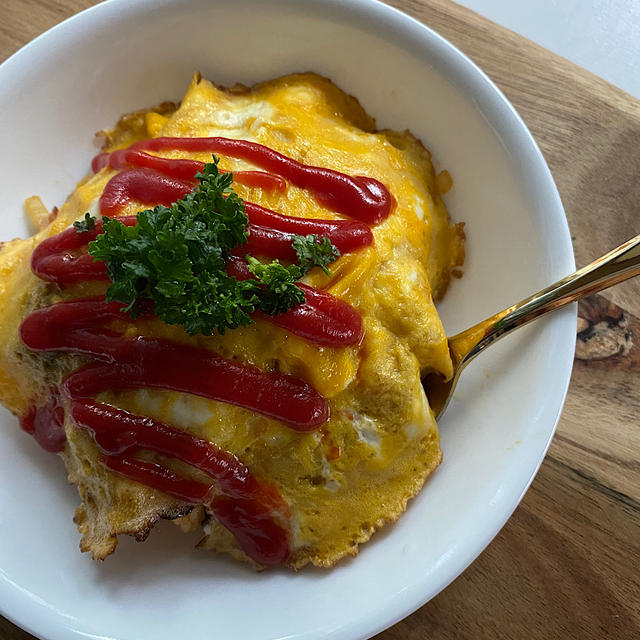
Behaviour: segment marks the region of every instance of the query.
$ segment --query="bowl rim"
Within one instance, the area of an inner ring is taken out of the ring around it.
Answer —
[[[525,151],[518,161],[526,163],[527,169],[546,200],[551,216],[555,218],[557,235],[555,240],[557,262],[554,266],[555,271],[568,273],[576,269],[568,223],[556,185],[540,149],[520,116],[499,88],[472,60],[432,28],[400,10],[377,0],[270,0],[283,5],[307,5],[346,12],[372,20],[384,29],[398,30],[431,51],[443,68],[450,69],[454,85],[472,93],[484,112],[489,112],[496,118],[489,123],[508,141],[518,140],[519,151]],[[428,589],[425,582],[416,582],[408,586],[403,595],[403,606],[393,608],[393,614],[382,607],[377,615],[353,620],[336,630],[335,638],[368,638],[395,624],[418,609],[449,585],[477,558],[503,527],[518,505],[538,472],[555,432],[568,390],[573,362],[577,304],[558,313],[558,326],[562,316],[567,339],[564,352],[558,354],[559,379],[563,381],[559,404],[554,410],[553,426],[527,482],[518,495],[506,503],[492,530],[464,553],[459,553],[447,579]],[[189,4],[190,0],[139,0],[135,4],[125,0],[107,0],[69,17],[36,37],[0,64],[0,76],[11,73],[52,42],[57,43],[67,30],[89,21],[107,18],[111,12],[143,12],[149,7]],[[59,621],[50,625],[45,619],[33,620],[33,599],[17,585],[3,578],[0,583],[0,614],[30,633],[41,638],[103,638],[72,629],[53,614],[49,621]],[[258,0],[241,0],[247,4]]]

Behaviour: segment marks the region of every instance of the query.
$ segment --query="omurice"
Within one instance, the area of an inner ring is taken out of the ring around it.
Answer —
[[[452,222],[440,195],[452,185],[447,173],[435,175],[429,152],[411,133],[379,130],[357,101],[325,78],[311,73],[286,76],[251,87],[220,88],[196,75],[179,105],[169,103],[123,116],[113,129],[100,132],[104,143],[89,172],[59,210],[50,211],[35,197],[25,205],[38,230],[30,239],[5,242],[0,253],[0,399],[43,448],[61,456],[81,499],[75,515],[83,550],[102,560],[114,551],[123,533],[144,540],[159,518],[172,519],[185,531],[202,529],[200,548],[224,552],[260,567],[284,565],[297,569],[309,563],[327,568],[356,551],[378,528],[397,519],[441,460],[438,431],[420,380],[429,371],[451,376],[452,366],[445,333],[434,304],[464,263],[464,226]]]

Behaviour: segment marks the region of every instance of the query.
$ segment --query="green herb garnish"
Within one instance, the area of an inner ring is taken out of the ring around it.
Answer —
[[[79,232],[86,232],[94,229],[96,222],[96,217],[92,216],[88,212],[84,214],[84,219],[73,223],[73,227]]]
[[[215,330],[223,334],[226,329],[250,324],[249,314],[259,306],[261,290],[255,280],[240,281],[227,275],[225,258],[232,248],[247,241],[246,226],[248,221],[242,200],[231,190],[232,174],[219,173],[215,157],[197,176],[200,184],[189,194],[169,207],[161,206],[138,213],[136,226],[127,226],[117,220],[103,217],[103,233],[89,244],[89,252],[95,259],[105,261],[112,284],[107,291],[106,301],[116,300],[125,304],[124,310],[135,318],[142,313],[146,300],[153,300],[156,315],[166,323],[182,325],[187,333],[209,335]]]
[[[324,237],[319,241],[317,233],[304,236],[295,235],[292,245],[298,257],[299,264],[304,274],[315,266],[319,266],[327,276],[331,276],[331,273],[327,266],[341,256],[340,252],[331,242],[328,237]]]
[[[303,303],[305,299],[303,291],[294,283],[302,277],[302,271],[300,267],[294,264],[287,266],[281,265],[277,259],[265,264],[250,256],[246,256],[250,271],[264,287],[261,298],[259,308],[266,313],[273,315],[285,312]]]
[[[226,273],[226,261],[232,249],[246,243],[248,219],[243,202],[231,188],[232,174],[218,172],[218,160],[214,155],[214,161],[205,165],[203,172],[196,175],[199,184],[193,191],[169,207],[160,206],[138,213],[136,226],[127,226],[118,220],[103,217],[102,232],[89,246],[89,255],[106,263],[108,275],[112,282],[106,293],[106,301],[119,301],[126,305],[123,309],[134,318],[139,316],[152,300],[156,316],[167,324],[181,325],[189,335],[218,333],[251,323],[250,313],[258,309],[273,316],[285,312],[304,302],[304,292],[295,284],[312,266],[319,265],[327,272],[326,265],[341,255],[326,237],[319,242],[317,236],[294,236],[293,246],[300,259],[300,264],[286,266],[275,260],[265,264],[250,256],[246,257],[251,273],[257,278],[240,281]],[[94,227],[96,220],[86,213],[85,220],[73,224],[80,232]]]

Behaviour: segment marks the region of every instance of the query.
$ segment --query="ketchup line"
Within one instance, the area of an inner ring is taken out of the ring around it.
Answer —
[[[94,159],[99,170],[108,163],[113,169],[120,169],[128,167],[140,167],[152,169],[167,176],[183,180],[195,182],[197,173],[203,171],[205,163],[200,161],[180,158],[164,158],[128,148],[114,151],[109,154],[100,154]],[[285,193],[287,189],[287,183],[279,176],[261,171],[235,171],[233,175],[234,181],[249,187],[255,187],[274,192]],[[98,160],[102,155],[107,157]]]
[[[54,282],[60,285],[70,285],[89,280],[106,278],[106,267],[103,262],[94,260],[88,253],[80,253],[89,242],[95,240],[98,234],[102,233],[102,220],[97,220],[94,229],[80,232],[72,226],[53,236],[47,238],[37,245],[31,256],[31,270],[42,280]],[[132,226],[137,223],[136,216],[124,216],[117,218],[125,225]]]
[[[281,259],[296,260],[296,255],[291,245],[292,235],[304,235],[312,234],[329,238],[342,254],[373,244],[373,236],[371,230],[365,223],[356,221],[304,218],[282,215],[252,202],[245,202],[245,211],[249,219],[248,234],[248,244],[240,246],[238,250]],[[189,193],[194,189],[194,183],[175,176],[162,174],[152,169],[136,167],[124,170],[112,177],[105,187],[99,201],[101,214],[116,217],[130,201],[134,200],[150,206],[158,204],[169,206]]]
[[[64,410],[58,390],[53,386],[45,403],[38,406],[32,405],[26,413],[20,417],[20,425],[23,430],[33,436],[36,441],[45,451],[56,453],[63,451],[66,441],[66,436],[64,426]]]
[[[283,314],[272,316],[257,311],[251,314],[317,345],[338,348],[359,344],[363,335],[362,320],[357,311],[347,303],[329,294],[298,283],[305,294],[305,303]],[[89,280],[108,280],[106,265],[101,261],[96,261],[87,253],[76,255],[89,241],[94,240],[102,231],[102,220],[97,220],[93,230],[80,233],[73,227],[46,239],[37,246],[32,256],[32,269],[40,278],[55,282],[61,286]],[[298,231],[304,234],[324,230],[340,247],[349,249],[358,243],[367,243],[371,238],[371,231],[361,223],[349,221],[322,221],[302,219],[289,219],[268,209],[248,203],[248,215],[262,224],[284,227],[288,232],[280,232],[272,228],[250,225],[249,242],[235,250],[243,255],[247,253],[263,253],[275,245],[275,235],[280,234],[280,246],[287,248],[283,258],[289,257],[288,252],[294,253],[288,231]],[[228,261],[228,273],[240,279],[253,277],[245,263],[237,257],[231,256]],[[111,312],[111,319],[129,320],[128,316],[119,312],[118,303],[111,303],[99,313]],[[93,308],[88,315],[81,314],[66,320],[71,323],[84,322],[95,323]],[[129,227],[137,223],[135,215],[117,218]],[[43,341],[49,327],[45,326],[39,340]]]
[[[149,338],[142,341],[138,339],[122,344],[122,351],[130,354],[129,361],[104,364],[90,364],[72,373],[62,386],[69,395],[91,396],[107,390],[119,391],[135,388],[168,389],[241,407],[278,421],[298,432],[310,432],[329,419],[329,408],[325,398],[299,378],[277,372],[264,372],[250,365],[240,365],[203,350]]]
[[[327,237],[342,255],[373,244],[373,235],[370,228],[362,222],[345,220],[333,220],[293,217],[281,214],[251,202],[245,202],[245,211],[249,219],[249,237],[246,245],[242,245],[238,250],[254,255],[264,255],[269,257],[297,261],[297,255],[292,246],[292,235],[316,235],[320,238]]]
[[[72,403],[72,416],[79,425],[91,430],[99,446],[108,454],[103,461],[109,469],[189,501],[207,502],[220,522],[229,529],[248,555],[263,564],[280,564],[289,556],[288,531],[273,520],[273,510],[288,517],[288,509],[276,488],[258,484],[245,466],[217,447],[149,418],[133,415],[86,397],[104,390],[138,387],[165,388],[230,402],[282,420],[299,430],[309,430],[328,419],[328,403],[304,381],[274,372],[267,373],[249,365],[238,365],[206,350],[178,345],[165,340],[140,336],[130,340],[102,326],[106,322],[123,317],[119,309],[93,299],[58,304],[32,313],[23,322],[20,329],[24,343],[35,350],[60,350],[87,354],[108,362],[89,364],[71,373],[62,384]],[[95,157],[92,165],[96,171],[108,163],[142,165],[120,172],[109,181],[100,199],[101,212],[114,213],[132,198],[170,204],[192,190],[194,176],[200,165],[193,161],[156,158],[139,150],[168,148],[215,151],[221,149],[233,156],[248,159],[313,192],[325,207],[373,223],[382,221],[390,212],[394,200],[381,182],[370,178],[349,176],[332,170],[302,164],[262,145],[223,138],[157,138],[132,145],[128,150]],[[70,283],[104,276],[104,265],[93,265],[88,255],[73,255],[100,232],[100,227],[79,238],[68,230],[40,244],[32,256],[33,272],[45,279]],[[343,303],[337,306],[331,297],[308,287],[294,327],[304,323],[311,313],[320,313],[318,324],[331,325],[352,321],[353,308]],[[176,457],[210,474],[228,494],[209,497],[211,487],[182,477],[157,464],[145,462],[133,456],[141,447]],[[53,425],[60,408],[56,393],[46,405],[30,410],[23,423],[24,429],[36,435],[43,418]],[[269,226],[257,223],[254,249],[282,242],[278,232],[269,237]],[[352,226],[343,239],[362,247],[371,242],[372,233]],[[255,216],[275,220],[280,215],[250,204]],[[43,441],[59,451],[58,433]],[[253,171],[252,180],[269,180]],[[246,268],[238,262],[233,268],[240,271]],[[298,223],[307,226],[330,221]],[[286,226],[293,224],[291,219],[280,221]]]
[[[112,471],[124,477],[155,488],[184,502],[194,504],[205,504],[209,502],[210,486],[182,477],[159,464],[143,461],[136,458],[127,456],[108,455],[103,457],[103,464]]]
[[[117,455],[143,448],[180,460],[198,469],[219,483],[220,488],[227,496],[242,499],[261,493],[267,485],[258,482],[247,466],[234,455],[221,449],[208,441],[191,435],[152,418],[139,416],[107,404],[84,398],[73,398],[71,402],[71,415],[76,423],[95,432],[96,441],[103,453],[110,455]],[[270,513],[275,508],[287,512],[286,504],[280,496],[271,495],[261,503],[264,513]]]
[[[204,440],[195,437],[153,419],[135,415],[123,410],[91,400],[80,398],[71,401],[71,416],[78,425],[89,430],[104,454],[103,462],[111,470],[126,477],[157,488],[168,494],[188,503],[209,505],[216,518],[234,533],[241,547],[251,557],[265,565],[276,565],[285,561],[289,553],[288,531],[277,522],[288,524],[290,515],[288,507],[275,487],[258,481],[244,464],[235,456]],[[207,474],[216,484],[211,485],[179,475],[159,464],[138,459],[134,454],[142,448],[181,460]]]
[[[174,202],[183,198],[194,189],[195,185],[192,181],[187,181],[159,173],[151,169],[136,167],[121,171],[111,178],[105,187],[99,199],[99,207],[101,214],[111,217],[117,216],[127,203],[133,200],[146,204],[158,204],[169,206]]]
[[[294,334],[318,345],[333,347],[360,344],[364,336],[364,330],[361,317],[357,311],[349,304],[324,291],[317,290],[299,281],[297,285],[303,292],[306,299],[303,303],[283,314],[272,316],[259,311],[253,312],[252,317],[259,317]],[[228,273],[241,281],[254,277],[250,271],[246,262],[238,257],[230,256],[228,263]]]
[[[315,389],[299,378],[277,372],[265,372],[252,365],[234,362],[203,348],[179,344],[165,339],[142,336],[127,338],[99,325],[107,321],[127,318],[116,303],[104,303],[92,298],[58,303],[35,311],[25,318],[20,327],[21,340],[31,349],[41,351],[63,351],[93,356],[106,364],[91,363],[69,375],[62,385],[69,395],[91,396],[109,389],[119,390],[139,387],[169,389],[236,405],[280,421],[298,431],[310,431],[329,418],[328,402]]]
[[[355,177],[330,169],[302,163],[263,145],[243,140],[235,140],[222,137],[186,138],[159,137],[137,142],[131,145],[128,149],[151,151],[180,150],[191,152],[221,152],[233,157],[247,160],[290,181],[294,185],[312,192],[320,203],[330,209],[348,216],[373,224],[383,221],[390,213],[394,202],[393,198],[385,186],[376,179],[360,176]]]

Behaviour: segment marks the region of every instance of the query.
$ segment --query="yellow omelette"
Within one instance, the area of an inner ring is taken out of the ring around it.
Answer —
[[[309,73],[286,76],[252,87],[219,88],[196,75],[179,106],[170,103],[124,116],[113,130],[101,132],[108,152],[151,137],[223,137],[257,142],[301,162],[381,181],[396,199],[392,214],[372,228],[374,243],[369,247],[344,255],[331,265],[330,277],[317,268],[309,272],[303,281],[352,305],[362,317],[365,334],[361,344],[340,348],[320,347],[262,320],[222,334],[189,336],[181,328],[152,319],[119,327],[127,335],[150,335],[201,347],[265,370],[276,370],[301,378],[329,400],[330,419],[313,432],[299,433],[274,419],[229,404],[173,391],[145,389],[102,393],[99,399],[136,414],[148,416],[212,443],[239,458],[256,478],[275,485],[290,509],[290,553],[287,565],[297,569],[308,563],[328,568],[345,555],[356,555],[358,546],[385,524],[396,520],[441,460],[438,430],[420,380],[426,372],[453,373],[446,336],[433,301],[445,293],[452,274],[459,275],[464,255],[463,225],[452,223],[440,195],[451,185],[447,174],[435,175],[429,151],[408,132],[380,131],[358,102],[325,78]],[[32,238],[5,243],[0,250],[0,401],[18,416],[25,414],[34,397],[42,397],[83,359],[76,356],[34,353],[21,342],[18,329],[23,318],[35,309],[63,300],[105,293],[105,283],[86,283],[62,290],[35,277],[30,268],[30,256],[37,244],[97,209],[97,200],[116,171],[108,166],[82,180],[55,217],[34,197],[26,205],[39,230]],[[71,481],[78,486],[81,502],[74,517],[81,534],[81,548],[101,560],[114,551],[120,533],[144,539],[158,518],[176,519],[184,530],[203,528],[200,546],[247,559],[231,533],[207,511],[110,472],[102,465],[92,436],[66,419],[67,444],[62,454]],[[290,185],[284,194],[234,184],[234,190],[245,200],[287,215],[327,220],[345,217],[321,206],[309,191]],[[256,169],[251,163],[221,155],[220,167],[232,171]],[[166,150],[155,155],[211,161],[210,154]],[[148,206],[132,201],[122,213],[132,215]],[[176,461],[166,463],[187,475],[194,472]]]

